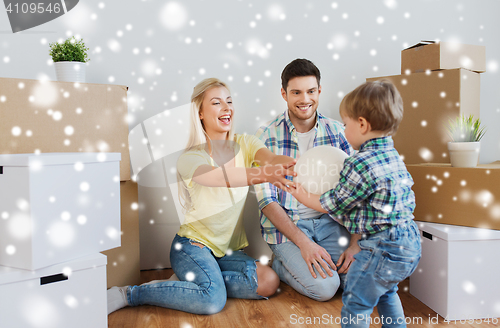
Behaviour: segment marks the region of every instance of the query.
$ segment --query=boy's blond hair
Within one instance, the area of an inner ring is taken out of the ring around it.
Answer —
[[[340,113],[356,120],[360,117],[365,118],[371,126],[372,130],[385,132],[389,135],[394,134],[397,130],[400,123],[403,117],[403,101],[400,94],[394,85],[388,80],[379,80],[381,81],[367,82],[359,86],[345,96],[340,105]]]

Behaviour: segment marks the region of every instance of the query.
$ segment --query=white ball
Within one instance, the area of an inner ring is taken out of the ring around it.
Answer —
[[[335,188],[338,183],[341,172],[343,168],[344,160],[350,156],[338,148],[330,146],[319,146],[310,149],[299,158],[295,166],[295,172],[297,172],[297,176],[294,181],[301,184],[304,189],[310,193],[315,194],[322,194],[330,190]]]

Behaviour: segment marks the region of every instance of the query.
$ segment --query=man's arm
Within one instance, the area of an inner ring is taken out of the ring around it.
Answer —
[[[323,278],[327,278],[321,267],[327,272],[329,276],[333,276],[333,273],[328,265],[335,271],[336,267],[331,258],[330,254],[322,247],[311,240],[297,227],[284,210],[278,203],[272,202],[262,209],[263,214],[271,221],[276,228],[296,245],[300,248],[302,256],[308,266],[310,272],[313,277],[318,278],[313,268],[313,265]]]

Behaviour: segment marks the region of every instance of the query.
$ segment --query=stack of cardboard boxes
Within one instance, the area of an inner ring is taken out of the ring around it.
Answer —
[[[108,247],[102,244],[99,251],[109,249],[102,253],[107,256],[107,268],[105,256],[103,262],[97,257],[71,264],[72,270],[99,266],[108,273],[104,277],[104,293],[106,286],[138,284],[140,280],[139,256],[138,205],[137,184],[130,180],[130,168],[128,138],[127,107],[127,88],[123,86],[0,78],[0,154],[41,154],[35,157],[25,156],[25,163],[31,168],[30,160],[39,165],[39,161],[32,158],[46,158],[47,153],[77,153],[81,156],[85,153],[107,153],[109,161],[112,152],[121,152],[121,160],[112,181],[117,182],[115,195],[119,195],[118,203],[121,220],[116,228],[108,224],[98,231],[105,231],[107,236],[117,237],[118,243]],[[45,264],[21,268],[31,270],[27,273],[13,272],[4,267],[1,275],[0,288],[19,289],[12,286],[14,282],[61,271],[65,267],[45,266]],[[87,299],[81,300],[72,295],[63,284],[56,283],[61,293],[59,301],[63,304],[66,296],[70,308],[77,308],[91,301]],[[26,216],[5,229],[15,231],[25,231]],[[0,213],[5,224],[14,221],[2,202]],[[3,247],[0,251],[11,257],[16,254],[20,255],[20,248],[7,247]],[[79,222],[77,217],[59,214],[63,223]],[[13,211],[31,203],[13,200],[6,203],[16,207]],[[48,187],[60,185],[64,179],[55,178],[51,181],[44,180]],[[96,183],[91,184],[89,179],[83,187],[90,186],[88,193],[97,192]],[[0,171],[0,178],[7,179],[7,163]],[[53,163],[49,161],[47,165],[66,165],[74,159]],[[44,215],[37,214],[30,229],[35,229],[38,225],[35,221]],[[105,207],[109,203],[103,200],[94,204],[97,207]],[[2,193],[7,193],[16,186],[10,184]],[[60,204],[61,197],[51,197],[55,204]],[[83,242],[67,236],[67,243],[72,240],[76,243]],[[36,231],[48,234],[44,238],[50,240],[50,231]],[[75,160],[86,168],[85,160]],[[45,201],[52,196],[45,194],[41,199]],[[69,213],[72,205],[68,203],[68,209],[62,211]],[[27,178],[30,182],[29,188],[34,188],[33,181]],[[107,218],[103,216],[101,224],[105,225]],[[79,224],[79,228],[88,227],[88,224]],[[89,242],[91,234],[82,239]],[[38,311],[50,313],[50,308]],[[59,263],[59,259],[55,258],[52,264]],[[80,197],[82,203],[88,198]],[[56,244],[61,241],[53,237]],[[62,224],[59,230],[65,232]],[[87,223],[92,219],[86,216]],[[80,216],[80,222],[86,221]],[[35,243],[28,247],[35,247]],[[72,252],[73,256],[79,252]],[[27,311],[25,316],[30,317]]]
[[[499,317],[500,313],[496,297],[500,292],[500,283],[488,272],[497,271],[495,258],[500,258],[500,231],[491,230],[500,228],[500,161],[472,168],[458,168],[450,166],[447,145],[449,139],[446,126],[449,120],[462,115],[472,115],[479,119],[480,110],[480,73],[485,71],[485,47],[443,42],[439,43],[423,42],[402,51],[401,75],[371,78],[366,81],[387,79],[393,82],[401,93],[404,104],[404,117],[394,138],[395,147],[403,158],[414,181],[413,189],[416,197],[416,208],[414,214],[422,234],[422,258],[417,270],[410,279],[410,292],[442,316],[451,320]]]

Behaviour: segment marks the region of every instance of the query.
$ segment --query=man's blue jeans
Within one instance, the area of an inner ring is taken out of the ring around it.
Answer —
[[[306,263],[301,254],[300,248],[291,241],[279,244],[269,244],[269,245],[275,256],[272,266],[282,281],[288,284],[298,292],[315,300],[320,301],[328,301],[334,296],[342,281],[345,275],[343,274],[339,277],[336,271],[333,271],[333,277],[322,278],[314,268],[317,278],[313,278]],[[350,236],[349,232],[341,225],[332,219],[327,213],[319,217],[310,219],[302,219],[297,222],[297,227],[301,229],[308,237],[326,250],[331,255],[333,263],[337,262],[340,256],[345,250],[349,246]]]
[[[159,306],[197,314],[213,314],[219,312],[224,308],[227,297],[249,299],[266,299],[256,293],[257,287],[256,260],[248,256],[241,251],[235,251],[230,255],[219,258],[215,257],[209,248],[192,245],[192,240],[176,235],[173,241],[170,254],[171,263],[174,272],[181,281],[166,281],[154,284],[137,286],[132,286],[127,289],[127,302],[132,306],[147,304]]]
[[[394,226],[381,232],[367,236],[358,241],[361,251],[354,256],[355,260],[352,264],[346,276],[344,292],[343,291],[342,327],[370,327],[370,315],[376,305],[380,316],[382,327],[406,327],[403,309],[397,292],[398,288],[398,283],[410,276],[416,268],[421,256],[420,234],[416,224],[413,220],[405,224]]]

